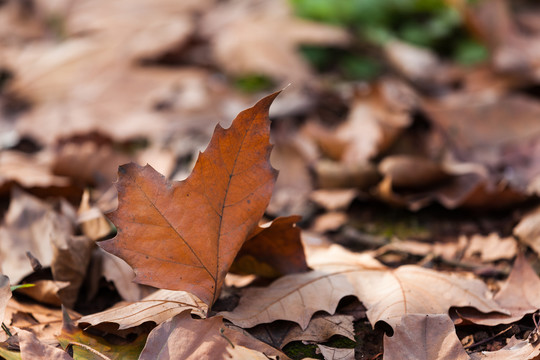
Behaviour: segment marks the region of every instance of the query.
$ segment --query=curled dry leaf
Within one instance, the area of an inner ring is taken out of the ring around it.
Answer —
[[[23,277],[34,271],[25,253],[30,252],[44,267],[50,266],[53,259],[53,250],[50,239],[58,237],[69,236],[73,231],[72,226],[67,218],[55,212],[51,206],[15,187],[12,193],[12,199],[3,224],[0,228],[0,263],[2,267],[2,272],[8,276],[13,284],[17,284]]]
[[[122,298],[126,301],[134,302],[140,300],[151,293],[152,287],[149,287],[133,282],[135,275],[132,268],[123,260],[99,248],[99,256],[101,259],[101,269],[99,272],[99,276],[103,276],[107,280],[113,282],[116,289]]]
[[[188,311],[179,314],[158,326],[149,334],[148,339],[139,359],[144,360],[180,360],[203,359],[227,359],[228,348],[233,348],[239,345],[272,356],[277,356],[281,359],[289,359],[286,355],[240,331],[226,327],[221,316],[217,316],[207,319],[198,320],[192,319]]]
[[[57,343],[56,336],[61,332],[62,324],[62,311],[57,308],[53,308],[35,303],[24,302],[19,302],[13,298],[8,303],[5,313],[4,323],[12,327],[29,331],[36,335],[40,341],[47,343]],[[80,317],[80,315],[74,311],[68,310],[72,317]]]
[[[42,343],[35,335],[28,331],[24,330],[19,330],[17,333],[19,339],[21,360],[73,360],[73,358],[66,352],[58,348]]]
[[[85,316],[78,320],[77,324],[83,326],[94,326],[99,324],[108,323],[116,324],[118,330],[126,329],[134,327],[150,321],[160,324],[178,314],[187,310],[203,318],[206,317],[208,306],[192,295],[184,291],[174,291],[161,289],[146,297],[140,301],[114,307],[105,311]]]
[[[66,289],[70,284],[69,282],[49,280],[38,280],[31,282],[34,286],[26,288],[22,288],[18,290],[18,292],[24,294],[37,301],[41,303],[58,307],[63,304],[60,296],[60,292]]]
[[[337,143],[345,144],[340,158],[343,162],[351,164],[364,163],[389,147],[401,132],[411,124],[411,112],[416,102],[414,92],[403,83],[396,80],[387,79],[376,84],[364,93],[357,93],[346,121],[336,129],[335,135],[329,134],[330,138],[334,138]]]
[[[84,236],[79,236],[69,235],[64,237],[58,236],[51,239],[53,250],[53,259],[51,265],[51,269],[55,280],[63,282],[69,282],[69,285],[59,290],[59,296],[65,306],[72,308],[76,301],[81,286],[84,281],[93,250],[96,247],[94,241]]]
[[[106,339],[86,332],[74,326],[68,314],[64,309],[62,329],[60,335],[56,337],[62,348],[67,349],[68,346],[71,346],[74,359],[96,360],[110,359],[108,360],[137,360],[145,344],[147,336],[146,334],[139,335],[136,339],[131,341],[125,340],[116,341],[115,343],[109,343]]]
[[[52,169],[52,161],[47,156],[37,155],[30,155],[15,151],[3,150],[0,159],[0,194],[8,192],[14,183],[24,188],[65,188],[69,186],[70,182],[68,178],[53,174]]]
[[[102,248],[122,258],[135,269],[137,282],[161,288],[190,291],[211,307],[219,295],[225,276],[242,245],[261,218],[270,199],[277,174],[269,162],[271,146],[269,142],[270,127],[268,113],[269,107],[278,93],[274,93],[258,102],[255,106],[240,113],[227,130],[218,125],[208,147],[199,157],[192,173],[189,178],[181,182],[170,183],[150,166],[142,167],[135,164],[130,164],[120,167],[118,180],[119,206],[109,217],[118,229],[117,237],[98,243]]]
[[[326,315],[316,315],[311,320],[307,327],[304,331],[296,325],[292,327],[281,342],[281,347],[293,341],[310,341],[318,343],[328,341],[333,335],[340,335],[348,338],[354,341],[355,339],[354,334],[353,317],[346,315],[334,315],[330,316]]]
[[[478,235],[471,236],[469,243],[463,255],[464,258],[470,258],[479,255],[481,261],[486,263],[503,259],[507,259],[510,260],[516,256],[517,252],[517,241],[512,237],[501,238],[497,233],[492,233],[486,236]]]
[[[397,187],[414,188],[422,188],[436,184],[450,178],[450,174],[445,172],[440,165],[426,158],[416,156],[402,155],[396,155],[394,156],[388,156],[384,158],[379,165],[379,171],[386,177],[390,178],[393,186]]]
[[[456,312],[459,316],[476,324],[482,325],[493,326],[501,324],[509,324],[519,320],[527,314],[531,314],[540,309],[540,279],[523,254],[520,252],[515,261],[512,270],[509,276],[502,286],[499,292],[494,296],[494,300],[504,309],[509,312],[509,315],[499,314],[479,314],[469,309],[465,309]]]
[[[277,218],[272,222],[256,228],[249,237],[240,250],[230,270],[231,272],[254,274],[261,276],[271,277],[275,277],[286,274],[302,272],[308,270],[300,237],[300,229],[295,225],[302,218],[299,216],[291,216],[283,218]]]
[[[467,360],[469,357],[463,347],[455,331],[454,325],[451,319],[446,315],[438,314],[434,315],[414,314],[403,315],[400,323],[396,326],[393,337],[384,336],[384,360],[415,360],[419,359],[440,360]]]
[[[362,265],[352,255],[350,263],[327,255],[327,260],[317,265],[307,262],[315,271],[307,273],[284,276],[265,288],[251,288],[246,290],[237,307],[233,311],[220,313],[226,318],[238,326],[249,327],[278,320],[287,320],[296,322],[305,330],[314,312],[321,311],[333,314],[340,300],[345,296],[354,295],[362,302],[367,309],[366,315],[373,326],[379,321],[383,321],[394,327],[404,314],[447,314],[450,307],[473,307],[483,312],[497,311],[507,313],[492,298],[490,291],[482,281],[444,273],[411,265],[400,267],[394,270]]]

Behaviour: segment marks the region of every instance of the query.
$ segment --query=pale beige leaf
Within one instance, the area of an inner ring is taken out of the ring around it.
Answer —
[[[113,255],[108,253],[101,249],[99,249],[99,254],[101,257],[102,264],[101,269],[102,274],[108,281],[112,281],[114,283],[115,287],[123,299],[127,301],[133,302],[141,300],[145,296],[150,294],[149,289],[154,289],[152,288],[132,282],[135,276],[133,269],[123,260]]]
[[[490,292],[482,281],[410,265],[401,267],[394,270],[369,267],[358,265],[358,260],[353,258],[349,264],[344,261],[340,264],[340,260],[327,255],[327,262],[321,261],[319,266],[310,263],[308,255],[308,264],[316,270],[308,273],[284,276],[265,288],[251,288],[246,290],[237,307],[233,311],[221,313],[226,318],[241,327],[252,327],[258,324],[271,322],[277,320],[287,320],[296,322],[305,330],[314,312],[321,311],[333,314],[341,298],[348,295],[355,295],[367,309],[367,317],[373,326],[379,321],[383,321],[394,327],[404,314],[447,314],[450,307],[473,307],[483,312],[497,311],[507,313],[493,300]]]
[[[103,323],[110,323],[117,324],[119,330],[131,328],[149,321],[160,324],[180,313],[184,312],[193,313],[201,317],[206,317],[208,306],[202,302],[193,295],[184,291],[174,291],[161,289],[139,301],[118,306],[101,312],[85,316],[79,319],[76,323],[85,326],[94,326]]]
[[[464,258],[470,258],[478,255],[483,262],[490,262],[505,259],[511,260],[517,253],[517,241],[512,237],[501,238],[497,233],[491,233],[490,235],[484,236],[478,234],[471,236],[468,247],[465,249]]]
[[[51,265],[53,276],[56,281],[64,282],[68,282],[68,286],[60,289],[59,294],[60,298],[65,306],[72,308],[76,301],[81,286],[85,278],[92,251],[96,246],[92,240],[85,236],[62,235],[62,233],[56,232],[57,235],[51,235],[51,242],[53,249],[53,259]]]
[[[281,359],[289,359],[286,355],[257,340],[242,332],[226,327],[221,316],[215,316],[208,319],[195,320],[191,318],[189,312],[184,312],[168,320],[157,327],[149,334],[147,342],[139,358],[141,360],[171,360],[176,359],[180,360],[201,359],[226,359],[228,355],[228,349],[239,345],[251,349],[256,350],[270,356],[277,356]]]
[[[469,309],[465,309],[457,312],[459,316],[479,325],[493,326],[501,324],[509,324],[519,320],[527,314],[531,314],[540,309],[540,279],[523,254],[520,252],[515,261],[511,273],[502,286],[499,292],[494,296],[494,300],[504,309],[508,311],[510,315],[499,314],[495,313],[491,314],[479,314]]]
[[[334,348],[318,344],[318,347],[325,360],[354,360],[354,348]]]
[[[64,236],[72,232],[71,226],[66,218],[54,212],[52,207],[38,199],[18,189],[13,189],[12,197],[8,211],[4,219],[4,223],[0,228],[0,263],[4,274],[8,276],[13,284],[17,284],[23,277],[33,272],[32,266],[25,253],[30,252],[44,266],[50,266],[53,259],[53,251],[50,240],[52,236]]]
[[[22,360],[72,360],[73,358],[64,351],[58,348],[42,343],[35,335],[28,331],[24,330],[20,330],[16,333],[18,334]]]
[[[384,360],[467,360],[469,357],[463,348],[457,335],[452,320],[446,315],[438,315],[409,314],[403,316],[400,323],[395,328],[393,337],[384,336]]]
[[[50,280],[39,280],[32,282],[34,286],[27,288],[22,288],[17,291],[30,297],[31,298],[36,300],[41,303],[58,307],[62,305],[62,302],[59,293],[70,285],[69,282],[58,281]]]

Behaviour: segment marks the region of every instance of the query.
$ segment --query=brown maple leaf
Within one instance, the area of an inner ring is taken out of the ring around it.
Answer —
[[[211,306],[217,299],[226,274],[243,243],[261,218],[269,202],[277,175],[269,161],[271,146],[269,139],[270,126],[268,112],[271,103],[279,93],[275,93],[257,102],[255,106],[240,113],[228,129],[217,126],[208,148],[200,155],[191,175],[185,181],[170,183],[149,165],[142,167],[132,163],[120,167],[117,186],[119,199],[118,209],[108,216],[118,229],[116,238],[98,243],[102,248],[122,258],[134,268],[136,282],[172,290],[184,290],[192,293]]]

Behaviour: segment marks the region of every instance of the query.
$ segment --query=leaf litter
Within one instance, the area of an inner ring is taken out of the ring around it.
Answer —
[[[487,45],[491,62],[468,68],[447,61],[428,49],[395,40],[379,46],[381,59],[392,69],[387,76],[364,82],[339,80],[310,66],[298,46],[330,46],[332,51],[356,51],[358,35],[343,27],[298,18],[291,7],[294,2],[238,1],[139,2],[35,2],[31,5],[9,1],[0,5],[0,17],[9,26],[0,26],[0,210],[0,263],[3,279],[0,305],[3,321],[0,356],[7,359],[83,358],[184,359],[194,358],[457,359],[538,359],[538,224],[537,198],[539,185],[538,96],[538,9],[531,5],[511,6],[504,0],[498,0],[492,5],[449,2],[462,17],[464,26]],[[248,94],[233,86],[236,77],[267,80],[265,91]],[[294,80],[292,88],[263,98]],[[277,182],[273,162],[284,175]],[[120,164],[116,190],[110,187]],[[229,272],[237,274],[234,281],[224,280]],[[69,317],[58,308],[60,304],[68,308]],[[34,285],[15,290],[17,283]],[[147,21],[135,20],[142,13]]]

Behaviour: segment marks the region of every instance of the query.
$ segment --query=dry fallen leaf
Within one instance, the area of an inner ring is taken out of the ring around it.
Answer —
[[[387,79],[376,84],[362,93],[358,93],[353,102],[346,121],[337,128],[334,134],[327,135],[337,143],[343,144],[343,153],[339,156],[343,162],[351,164],[364,163],[389,147],[401,132],[411,124],[411,113],[416,101],[414,93],[405,84],[393,79]]]
[[[145,322],[153,322],[160,324],[178,314],[187,310],[201,317],[206,317],[208,307],[194,296],[184,291],[174,291],[161,289],[149,295],[140,301],[117,306],[101,312],[85,316],[78,320],[77,324],[83,326],[94,326],[105,323],[118,324],[117,330],[121,330],[131,328],[140,325]]]
[[[12,193],[12,199],[3,224],[0,228],[0,264],[4,273],[8,276],[13,284],[17,284],[23,277],[33,272],[30,262],[27,257],[28,251],[44,266],[50,266],[53,259],[53,249],[50,239],[65,236],[69,236],[73,231],[71,223],[66,217],[55,212],[51,206],[19,189],[14,189]]]
[[[66,349],[71,346],[74,359],[101,360],[105,359],[116,360],[137,360],[145,344],[147,338],[147,334],[139,334],[136,339],[127,340],[119,339],[112,344],[103,338],[86,332],[74,326],[68,314],[64,309],[62,331],[57,338],[62,348]]]
[[[447,314],[450,307],[473,307],[485,313],[495,311],[506,313],[493,299],[486,285],[480,280],[470,279],[454,274],[448,274],[411,265],[403,266],[393,270],[370,266],[369,262],[360,263],[360,258],[351,257],[348,262],[326,255],[326,262],[322,261],[318,264],[308,263],[316,271],[284,276],[265,288],[248,288],[241,298],[239,304],[233,311],[220,313],[226,318],[238,326],[249,327],[278,320],[287,320],[296,322],[305,330],[314,312],[321,311],[333,314],[340,300],[347,295],[355,295],[367,309],[366,315],[373,326],[379,321],[383,321],[394,327],[405,314]]]
[[[277,174],[269,162],[270,151],[268,110],[277,92],[258,102],[254,107],[240,113],[227,130],[218,125],[209,146],[200,156],[190,177],[182,182],[171,183],[149,166],[143,168],[133,163],[120,167],[117,186],[119,194],[119,207],[109,217],[118,229],[116,238],[98,243],[102,248],[126,260],[135,270],[137,282],[171,290],[184,290],[194,294],[211,307],[219,295],[225,276],[241,246],[262,216],[270,198]]]
[[[58,343],[56,336],[61,332],[62,324],[62,311],[57,308],[53,308],[34,303],[20,302],[12,298],[8,303],[5,314],[4,323],[10,327],[14,327],[29,331],[38,337],[39,340],[49,344],[54,343]],[[80,315],[74,311],[68,310],[72,317],[80,317]]]
[[[431,360],[467,360],[469,357],[463,347],[455,331],[454,325],[451,319],[446,315],[441,315],[407,314],[402,317],[401,323],[396,326],[394,333],[392,337],[384,336],[384,360],[416,360],[420,359]]]
[[[227,349],[238,345],[262,352],[268,355],[277,356],[281,359],[289,359],[285,354],[239,331],[226,327],[221,316],[217,316],[207,319],[193,320],[187,311],[179,314],[158,326],[149,334],[148,339],[139,359],[144,360],[175,360],[204,359],[227,359]]]
[[[348,315],[328,315],[316,314],[311,320],[307,328],[303,331],[297,324],[290,322],[281,322],[259,325],[249,330],[249,333],[266,343],[277,348],[283,348],[289,343],[295,341],[304,341],[316,343],[320,343],[328,341],[333,335],[340,335],[348,338],[354,341],[355,331],[354,333],[353,317]]]
[[[277,218],[272,222],[256,228],[250,235],[248,240],[244,243],[237,256],[230,270],[237,273],[247,273],[270,277],[276,277],[281,275],[306,271],[308,270],[300,237],[300,229],[295,225],[301,219],[300,216],[291,216],[284,218]]]
[[[21,360],[72,360],[73,358],[66,352],[50,345],[45,344],[38,340],[36,336],[30,332],[25,330],[19,330],[17,333],[19,340],[21,356]]]
[[[523,254],[521,252],[517,257],[511,272],[499,291],[493,298],[504,310],[508,311],[509,315],[497,314],[481,314],[465,309],[456,312],[459,316],[476,324],[482,325],[493,326],[501,324],[508,324],[519,320],[527,314],[532,314],[540,309],[540,279]]]
[[[517,241],[512,237],[501,238],[497,233],[492,233],[486,236],[478,235],[471,236],[467,247],[463,256],[466,259],[479,255],[481,261],[486,263],[503,259],[511,260],[517,253]]]

